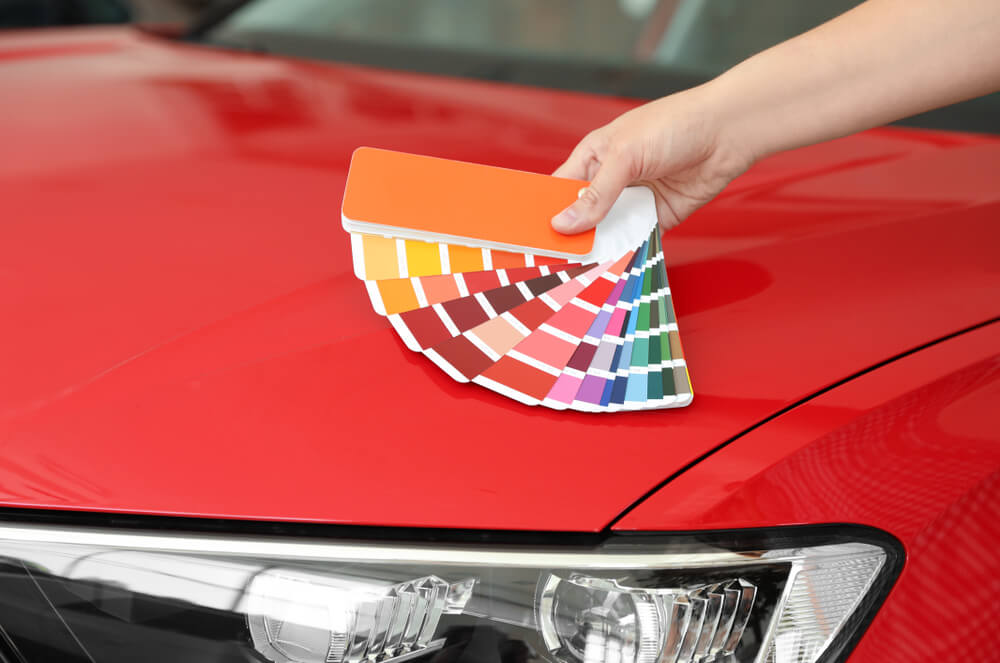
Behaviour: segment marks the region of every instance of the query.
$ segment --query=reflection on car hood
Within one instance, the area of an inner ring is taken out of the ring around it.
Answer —
[[[875,363],[998,314],[1000,193],[995,178],[1000,142],[990,138],[894,129],[880,130],[770,159],[733,184],[722,197],[664,240],[669,272],[696,396],[687,409],[597,416],[526,407],[481,388],[453,382],[423,357],[408,351],[370,305],[351,269],[349,242],[339,226],[339,206],[350,151],[362,144],[540,171],[552,170],[582,134],[630,106],[622,100],[234,53],[165,42],[123,28],[9,34],[0,45],[0,146],[0,272],[0,505],[382,525],[596,531],[657,483],[779,409]]]

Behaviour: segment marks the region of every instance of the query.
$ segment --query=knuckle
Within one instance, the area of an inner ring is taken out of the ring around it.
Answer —
[[[608,144],[606,151],[609,157],[618,158],[625,156],[628,151],[626,146],[626,142],[620,138],[618,138]]]
[[[633,143],[625,139],[620,138],[610,143],[606,151],[607,157],[607,161],[614,162],[618,170],[623,172],[630,178],[634,179],[638,174],[636,159],[637,153]]]
[[[609,143],[609,133],[606,129],[602,127],[587,134],[582,143],[584,145],[597,156],[601,156],[606,153]]]
[[[582,142],[597,147],[602,143],[604,134],[603,128],[599,128],[591,131],[585,136]]]
[[[600,192],[592,185],[584,189],[581,194],[579,199],[582,204],[591,207],[597,205],[601,199]]]

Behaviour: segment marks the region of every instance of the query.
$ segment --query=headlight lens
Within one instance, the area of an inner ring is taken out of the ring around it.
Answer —
[[[702,663],[809,663],[837,655],[892,579],[897,552],[888,544],[857,541],[773,546],[712,543],[712,538],[618,537],[588,550],[458,546],[433,547],[152,534],[46,527],[0,526],[0,644],[14,660],[36,661],[272,661],[276,663],[381,663],[420,659],[432,663]]]
[[[655,663],[659,661],[706,661],[717,656],[734,654],[751,617],[757,592],[757,586],[741,577],[701,586],[662,588],[624,585],[620,580],[572,573],[567,577],[551,574],[542,582],[542,591],[538,602],[540,630],[548,650],[569,661],[597,661],[609,663]]]

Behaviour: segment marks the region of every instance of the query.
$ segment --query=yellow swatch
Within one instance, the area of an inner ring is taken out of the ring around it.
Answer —
[[[412,240],[407,240],[405,241],[408,277],[419,276],[438,275],[442,273],[439,244]]]

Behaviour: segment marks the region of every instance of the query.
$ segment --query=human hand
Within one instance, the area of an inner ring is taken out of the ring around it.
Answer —
[[[575,148],[568,159],[553,174],[557,176],[591,181],[578,200],[552,219],[552,225],[559,233],[574,234],[591,228],[602,220],[625,187],[637,183],[645,185],[653,191],[660,227],[665,230],[674,227],[720,192],[728,183],[751,165],[754,159],[720,128],[723,123],[711,100],[712,91],[702,86],[653,101],[623,114],[608,124],[588,134]]]
[[[606,214],[625,186],[641,182],[654,192],[660,226],[672,228],[712,198],[756,160],[770,154],[835,138],[1000,89],[1000,4],[995,0],[964,0],[958,3],[943,3],[938,0],[867,0],[827,23],[755,55],[706,84],[635,108],[586,136],[554,175],[592,181],[580,199],[552,219],[554,229],[571,234],[593,228]]]

